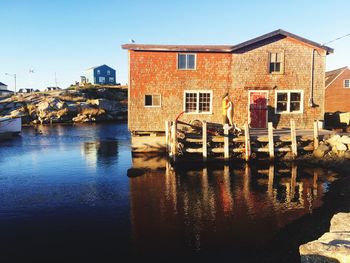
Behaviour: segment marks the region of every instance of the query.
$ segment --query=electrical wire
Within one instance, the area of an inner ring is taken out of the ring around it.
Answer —
[[[350,36],[350,32],[349,34],[347,34],[332,40],[322,44],[322,46],[323,46],[330,43],[334,42],[348,36]]]

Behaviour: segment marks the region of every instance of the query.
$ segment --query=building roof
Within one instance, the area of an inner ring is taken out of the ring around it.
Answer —
[[[0,86],[7,86],[7,85],[1,82],[0,81]]]
[[[326,72],[325,79],[325,86],[326,88],[348,68],[349,67],[343,67],[341,68]]]
[[[293,38],[310,45],[319,48],[326,50],[328,54],[333,53],[335,51],[331,48],[315,42],[293,34],[288,32],[281,29],[279,29],[263,35],[241,43],[236,45],[170,45],[134,44],[126,44],[122,45],[122,48],[131,50],[140,51],[177,51],[184,52],[188,51],[197,52],[221,52],[228,53],[236,51],[240,49],[276,36],[288,37]]]
[[[114,70],[114,69],[105,64],[102,65],[93,67],[91,67],[85,70],[88,70],[98,68],[104,66],[105,66]]]

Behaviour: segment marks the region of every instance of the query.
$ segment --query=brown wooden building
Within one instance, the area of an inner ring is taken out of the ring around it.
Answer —
[[[222,97],[227,91],[234,105],[234,122],[240,126],[248,122],[252,128],[265,128],[270,120],[276,128],[289,127],[290,119],[295,119],[298,128],[305,128],[312,127],[314,119],[323,119],[324,109],[325,69],[326,55],[332,53],[333,49],[282,30],[277,30],[237,45],[160,45],[126,44],[121,47],[127,49],[129,54],[129,130],[134,133],[145,131],[165,131],[165,120],[173,120],[182,112],[181,120],[188,121],[195,119],[218,123],[222,123],[221,103]]]
[[[348,67],[345,67],[326,72],[325,89],[326,89],[325,94],[325,112],[334,112],[338,111],[343,112],[350,112],[350,70]]]

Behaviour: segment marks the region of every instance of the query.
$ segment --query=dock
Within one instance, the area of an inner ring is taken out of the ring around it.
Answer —
[[[183,158],[200,158],[204,161],[215,158],[226,160],[235,159],[239,158],[248,161],[252,158],[264,157],[271,160],[281,157],[287,157],[293,159],[300,155],[311,152],[318,147],[320,140],[334,132],[325,130],[319,128],[319,121],[315,121],[312,129],[295,129],[295,121],[291,119],[289,128],[283,129],[274,129],[270,121],[267,129],[250,129],[248,123],[245,123],[243,129],[237,129],[224,125],[200,121],[195,124],[178,121],[165,121],[165,136],[166,152],[173,161]]]

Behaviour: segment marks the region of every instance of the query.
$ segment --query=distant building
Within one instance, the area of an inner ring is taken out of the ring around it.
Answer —
[[[0,83],[0,97],[3,97],[8,96],[13,94],[13,92],[7,89],[8,87],[7,85],[1,82]]]
[[[18,92],[21,93],[30,93],[35,92],[35,90],[31,88],[21,88],[21,90],[20,88]]]
[[[338,111],[345,112],[350,112],[350,102],[349,104],[350,96],[350,69],[347,67],[343,67],[338,69],[326,72],[325,87],[326,88],[325,95],[325,112],[334,112]]]
[[[111,85],[115,85],[116,83],[116,71],[112,68],[104,64],[104,65],[99,66],[90,68],[86,70],[86,76],[81,76],[81,77],[81,81],[85,83],[98,84],[106,85],[110,84]],[[82,77],[85,77],[85,79],[83,78]]]
[[[61,88],[57,87],[48,87],[44,90],[47,91],[52,91],[57,90],[61,90]]]

